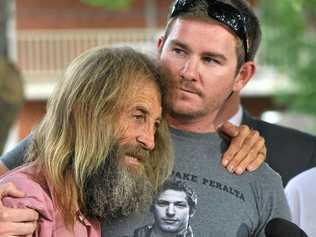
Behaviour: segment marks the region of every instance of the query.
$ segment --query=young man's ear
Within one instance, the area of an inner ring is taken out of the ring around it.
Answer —
[[[233,90],[239,92],[250,80],[254,75],[256,71],[256,65],[254,61],[249,61],[245,63],[241,66],[241,67],[236,78],[235,84]]]
[[[161,51],[164,44],[165,39],[164,36],[161,36],[158,38],[157,47],[159,53]]]

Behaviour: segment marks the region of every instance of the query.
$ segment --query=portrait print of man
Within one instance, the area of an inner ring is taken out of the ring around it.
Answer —
[[[193,231],[190,225],[190,220],[194,215],[196,210],[197,202],[197,196],[195,192],[185,183],[181,181],[166,181],[155,198],[151,207],[151,211],[153,215],[154,219],[154,224],[147,225],[140,228],[136,229],[133,236],[136,237],[154,237],[158,236],[165,237],[169,236],[186,237],[193,237]]]

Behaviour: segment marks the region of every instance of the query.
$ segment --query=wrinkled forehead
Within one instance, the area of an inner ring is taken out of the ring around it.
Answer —
[[[154,95],[159,97],[159,102],[161,98],[161,92],[158,83],[153,78],[143,74],[138,74],[140,75],[135,75],[137,78],[137,80],[133,80],[133,82],[128,84],[130,85],[127,87],[126,96],[127,96],[126,99],[129,98],[133,98],[141,94],[146,94],[147,96]],[[149,92],[150,93],[145,93],[145,92]]]

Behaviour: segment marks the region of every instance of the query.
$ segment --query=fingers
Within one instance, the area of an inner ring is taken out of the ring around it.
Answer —
[[[23,222],[28,222],[37,221],[39,217],[39,214],[35,210],[27,208],[20,209],[16,208],[10,208],[2,207],[0,210],[0,222],[16,222],[14,223]]]
[[[39,214],[35,211],[31,209],[25,208],[27,209],[18,209],[2,207],[1,209],[0,207],[0,237],[5,236],[21,236],[32,235],[32,234],[35,230],[37,226],[37,221],[39,217]]]
[[[246,169],[251,172],[259,168],[266,159],[267,154],[267,150],[265,146],[265,144],[259,151],[257,154],[257,158],[250,163],[248,164]]]
[[[0,222],[0,236],[25,236],[27,235],[32,236],[32,234],[35,230],[37,227],[37,222],[27,222],[23,223],[5,222]]]
[[[223,123],[218,129],[218,131],[222,132],[225,135],[231,138],[232,137],[233,137],[237,136],[239,132],[239,128],[231,123],[227,121]]]
[[[10,183],[1,184],[0,189],[0,199],[1,199],[6,196],[20,197],[24,197],[25,195],[25,193],[17,189],[15,185],[13,183],[9,182]],[[1,207],[3,205],[1,204],[0,204]]]
[[[246,170],[250,171],[251,172],[255,170],[261,166],[265,159],[266,155],[266,150],[265,146],[264,141],[263,139],[259,139],[252,147],[248,153],[249,154],[245,154],[244,158],[241,156],[240,158],[241,160],[239,164],[233,164],[237,166],[236,170],[236,174],[240,175]]]
[[[35,230],[37,226],[37,221],[40,215],[35,211],[31,209],[27,208],[20,209],[12,208],[8,208],[4,206],[1,201],[4,197],[8,196],[19,197],[24,197],[25,193],[17,189],[13,183],[0,184],[0,237],[5,236],[24,236],[31,235]]]
[[[240,151],[245,140],[248,136],[251,131],[248,126],[243,125],[241,126],[240,126],[238,134],[236,136],[231,138],[231,141],[229,146],[223,156],[222,163],[224,166],[225,167],[230,168],[229,171],[232,172],[233,172],[232,162],[235,157]],[[228,167],[229,163],[231,165]]]
[[[248,171],[252,171],[256,169],[264,162],[266,155],[266,149],[264,143],[265,143],[264,138],[260,136],[258,132],[250,130],[248,126],[242,125],[239,129],[238,135],[232,138],[231,143],[229,147],[225,153],[224,153],[222,162],[225,167],[227,167],[228,171],[233,173],[234,172],[239,175],[243,173],[247,169]]]

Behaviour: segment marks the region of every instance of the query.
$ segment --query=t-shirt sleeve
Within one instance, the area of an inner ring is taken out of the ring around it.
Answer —
[[[15,146],[12,150],[6,153],[2,156],[1,155],[0,159],[7,168],[11,170],[23,164],[24,162],[24,158],[29,144],[32,138],[32,135],[29,135]]]
[[[3,178],[0,182],[0,184],[9,182],[13,182],[18,189],[26,193],[26,196],[22,198],[8,197],[4,197],[2,200],[3,205],[7,207],[16,208],[30,208],[35,210],[39,213],[39,217],[38,226],[33,236],[52,236],[53,232],[54,220],[53,204],[48,194],[43,190],[39,184],[28,178],[22,175],[20,176],[7,176]]]
[[[266,172],[268,173],[263,174],[256,185],[257,193],[259,218],[259,222],[258,226],[255,231],[255,236],[259,236],[261,237],[265,236],[264,230],[269,221],[275,218],[281,218],[286,220],[291,221],[291,215],[290,211],[285,194],[282,182],[280,175],[275,172],[271,168],[271,172]]]

